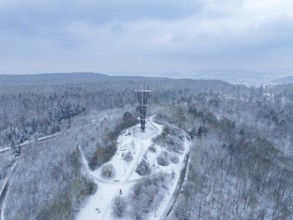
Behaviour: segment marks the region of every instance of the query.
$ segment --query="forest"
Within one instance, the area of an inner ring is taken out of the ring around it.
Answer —
[[[137,102],[134,90],[144,84],[148,84],[152,91],[149,102],[148,116],[154,115],[157,123],[170,127],[181,129],[191,137],[191,144],[187,176],[167,219],[290,219],[293,215],[293,84],[270,85],[257,87],[247,87],[243,85],[235,85],[216,80],[170,79],[166,78],[109,76],[91,73],[73,73],[71,74],[41,74],[31,78],[27,76],[0,76],[0,212],[2,220],[33,219],[75,219],[76,215],[87,197],[99,189],[85,170],[81,154],[84,153],[89,166],[93,170],[110,160],[116,151],[118,135],[125,129],[137,124]],[[131,198],[127,200],[134,209],[138,204]],[[133,218],[140,219],[144,215],[136,212]],[[152,177],[149,186],[155,183],[158,178]],[[146,189],[145,182],[141,182],[139,186]],[[155,139],[160,142],[160,136]]]

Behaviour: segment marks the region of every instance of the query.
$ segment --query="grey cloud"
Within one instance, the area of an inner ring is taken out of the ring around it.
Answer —
[[[26,4],[22,3],[6,5],[0,5],[0,73],[11,71],[21,72],[94,71],[108,73],[153,73],[215,68],[271,68],[283,66],[290,67],[289,57],[292,57],[293,22],[291,17],[284,16],[261,23],[256,27],[252,25],[239,30],[236,22],[246,22],[247,15],[240,19],[237,14],[241,7],[242,0],[223,0],[221,5],[215,0],[184,0],[180,1],[170,0],[157,1],[153,0],[145,1],[118,0],[102,1],[87,0],[81,1],[38,1],[27,0]],[[216,31],[218,23],[225,27]]]
[[[0,8],[0,29],[9,30],[15,30],[25,34],[26,33],[33,32],[44,26],[52,26],[67,25],[75,21],[84,21],[93,24],[99,25],[114,21],[120,21],[118,22],[137,20],[144,18],[169,19],[176,19],[192,15],[199,13],[202,7],[202,4],[196,1],[189,1],[185,0],[181,1],[170,0],[154,1],[119,1],[115,0],[103,1],[92,1],[88,0],[84,1],[57,1],[55,0],[50,3],[40,4],[32,4],[36,1],[31,1],[31,4],[23,4],[19,3],[12,7],[4,7]]]

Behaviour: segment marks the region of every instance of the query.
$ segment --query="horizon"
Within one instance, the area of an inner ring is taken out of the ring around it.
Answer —
[[[56,82],[56,80],[60,80],[64,83],[63,79],[72,80],[89,80],[88,76],[89,77],[99,77],[99,75],[107,77],[140,77],[153,78],[176,79],[181,79],[204,80],[217,80],[237,85],[241,85],[257,87],[261,86],[281,84],[293,83],[293,71],[288,69],[286,70],[273,70],[269,72],[257,72],[253,71],[237,70],[220,70],[200,71],[189,73],[184,73],[152,74],[143,75],[139,74],[107,74],[92,72],[61,72],[43,73],[21,74],[0,74],[0,77],[4,77],[4,81],[10,80],[12,84],[15,77],[20,79],[24,79],[26,81],[24,77],[28,79],[34,80],[34,75],[37,79],[50,80]],[[58,75],[59,75],[66,78],[58,78]],[[50,78],[42,78],[44,77],[52,77]],[[10,75],[12,78],[9,79]],[[85,75],[85,78],[82,76]]]

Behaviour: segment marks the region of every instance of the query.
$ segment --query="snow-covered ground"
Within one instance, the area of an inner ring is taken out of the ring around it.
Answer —
[[[144,159],[148,162],[151,168],[151,173],[154,174],[160,172],[172,176],[168,184],[169,185],[157,209],[152,211],[147,214],[147,219],[159,219],[164,218],[166,210],[170,208],[170,202],[179,180],[181,170],[184,168],[186,156],[189,151],[189,141],[186,136],[184,144],[184,152],[175,156],[179,159],[178,163],[171,163],[167,166],[158,165],[157,158],[164,150],[162,147],[153,143],[152,139],[162,133],[164,126],[153,122],[153,117],[150,117],[147,122],[145,133],[141,133],[139,124],[123,131],[117,140],[118,144],[116,153],[110,161],[94,171],[90,171],[87,165],[85,165],[88,173],[98,185],[97,191],[94,195],[90,196],[80,211],[77,216],[77,220],[89,220],[108,219],[106,220],[116,219],[112,214],[112,202],[114,197],[118,195],[127,196],[129,193],[133,185],[145,177],[140,176],[136,171],[138,164]],[[114,175],[110,178],[104,178],[101,174],[103,167],[108,165],[111,164],[114,168]],[[132,160],[127,162],[124,157],[130,154],[134,157]],[[129,213],[126,213],[121,219],[130,219]],[[155,152],[148,150],[151,145],[157,148]],[[85,159],[83,156],[84,163],[87,164]]]
[[[54,134],[38,138],[38,141],[43,141],[54,137],[60,135],[60,133],[56,133]],[[12,148],[10,147],[0,147],[0,153],[6,152],[10,150]],[[19,147],[22,147],[30,144],[34,142],[32,141],[26,141],[24,142],[20,144],[19,143]]]
[[[9,181],[12,174],[17,164],[17,162],[13,162],[12,166],[8,169],[7,174],[7,175],[2,182],[1,180],[0,189],[0,219],[4,220],[4,217],[3,208],[5,205],[5,197],[9,187]]]
[[[4,147],[6,148],[1,148],[0,151],[0,153],[5,152],[10,150],[10,147]]]

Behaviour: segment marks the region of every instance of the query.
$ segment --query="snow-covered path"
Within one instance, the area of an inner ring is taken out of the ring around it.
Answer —
[[[43,141],[54,137],[60,135],[60,132],[50,135],[38,138],[38,141]],[[23,147],[32,143],[34,142],[32,141],[26,141],[18,145],[19,147]],[[0,153],[3,153],[8,151],[12,148],[10,147],[3,147],[1,148],[0,149]]]
[[[184,161],[184,166],[180,174],[180,178],[177,182],[176,188],[175,188],[171,197],[168,203],[165,208],[164,212],[161,214],[160,218],[161,220],[165,219],[169,219],[169,216],[170,218],[172,212],[174,212],[173,208],[174,208],[176,201],[183,186],[188,176],[190,159],[190,154],[191,138],[185,131],[181,131],[185,134],[186,140],[185,139],[185,144],[186,150],[185,148],[186,155]]]
[[[11,149],[10,147],[7,147],[0,149],[0,153],[5,152]]]
[[[148,148],[153,144],[152,139],[162,133],[164,126],[153,122],[153,116],[148,119],[145,133],[140,133],[140,126],[138,125],[128,129],[124,130],[117,140],[117,149],[116,153],[109,162],[105,164],[101,167],[94,171],[91,171],[88,166],[85,157],[81,151],[86,170],[86,171],[98,185],[97,191],[94,195],[90,196],[78,214],[76,220],[82,220],[115,219],[112,215],[111,205],[114,197],[121,194],[127,196],[133,184],[134,184],[144,178],[138,175],[135,171],[138,165],[148,152]],[[167,193],[163,200],[160,204],[155,213],[150,212],[148,216],[149,219],[161,219],[165,214],[167,209],[169,209],[173,194],[177,186],[177,183],[179,179],[180,173],[184,166],[184,161],[185,157],[189,151],[189,141],[185,141],[185,150],[182,155],[181,162],[177,165],[166,167],[158,166],[160,165],[153,166],[156,171],[161,171],[160,169],[170,174],[175,171],[175,180],[171,183]],[[115,172],[114,178],[106,179],[101,175],[102,167],[108,164],[113,165]],[[126,153],[131,153],[133,157],[132,161],[126,162],[124,159]],[[158,155],[154,154],[149,159],[155,161]],[[122,218],[118,219],[129,219],[129,215]]]
[[[181,161],[175,168],[175,179],[174,183],[170,186],[167,196],[166,195],[154,215],[152,215],[150,219],[154,220],[156,219],[160,220],[164,220],[167,219],[168,215],[171,211],[176,201],[177,195],[181,189],[182,184],[186,180],[180,181],[181,175],[187,176],[186,175],[186,171],[189,158],[190,144],[190,138],[188,134],[186,132],[182,131],[183,132],[185,136],[184,147],[184,152],[182,156],[183,157]]]
[[[13,172],[17,165],[17,161],[15,162],[14,163],[11,168],[10,174],[5,178],[4,183],[0,191],[0,220],[4,220],[4,215],[3,211],[5,204],[5,198],[8,191],[9,185],[10,176],[11,176]]]

